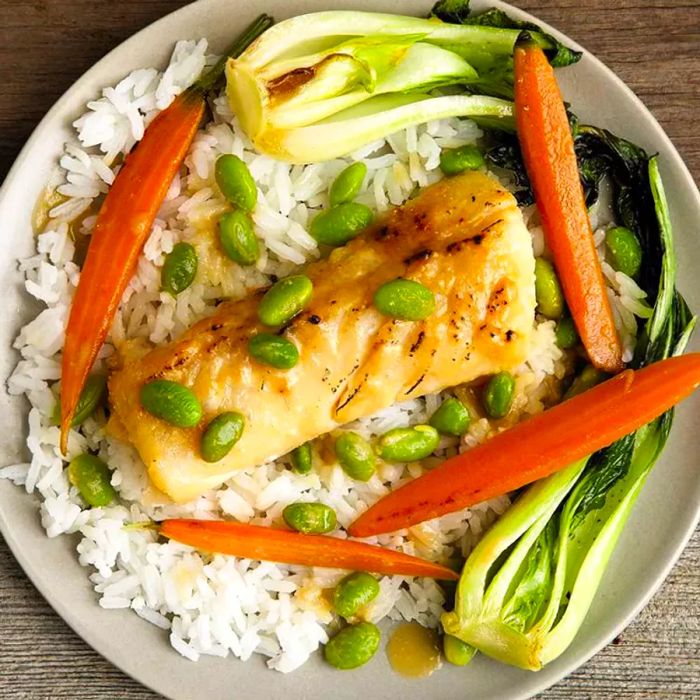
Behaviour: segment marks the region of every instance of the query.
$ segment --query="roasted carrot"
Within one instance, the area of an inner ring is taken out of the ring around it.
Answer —
[[[447,460],[438,467],[386,496],[357,519],[348,530],[353,537],[364,537],[397,530],[455,511],[508,492],[545,477],[605,447],[649,422],[691,394],[700,384],[700,352],[661,361],[638,371],[626,370],[605,382],[503,432],[471,450]]]
[[[67,325],[62,365],[61,408],[61,450],[66,453],[68,433],[83,385],[110,328],[124,291],[131,278],[153,222],[171,183],[186,155],[206,110],[206,94],[219,82],[225,65],[225,58],[220,61],[195,84],[180,95],[151,122],[139,144],[126,158],[99,211]],[[261,33],[272,24],[272,19],[263,14],[237,40],[226,55],[238,55]]]
[[[441,579],[457,579],[458,575],[450,569],[435,563],[392,550],[364,543],[327,536],[303,534],[286,530],[224,521],[209,521],[189,519],[171,519],[159,523],[160,534],[209,553],[217,553],[281,563],[344,569],[410,576],[422,576]]]
[[[599,369],[612,373],[622,370],[622,346],[616,330],[603,276],[594,241],[579,175],[573,140],[565,108],[553,70],[542,50],[533,43],[525,42],[516,47],[514,54],[515,90],[515,111],[518,135],[524,160],[541,218],[547,244],[551,251],[570,312],[592,364]]]

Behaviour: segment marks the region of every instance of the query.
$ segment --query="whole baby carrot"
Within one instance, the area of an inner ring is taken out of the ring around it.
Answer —
[[[61,412],[61,449],[65,454],[69,430],[83,385],[110,328],[125,289],[130,280],[157,213],[190,147],[206,110],[206,94],[220,81],[227,56],[239,54],[260,34],[273,23],[270,17],[262,14],[236,41],[228,53],[197,82],[181,94],[150,123],[137,147],[127,156],[99,211],[68,321],[62,361]]]

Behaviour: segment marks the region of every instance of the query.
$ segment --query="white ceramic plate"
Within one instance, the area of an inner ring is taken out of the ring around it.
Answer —
[[[535,674],[504,666],[480,656],[466,670],[447,666],[427,680],[406,680],[391,671],[382,652],[365,668],[343,675],[324,664],[318,655],[296,673],[285,676],[268,670],[258,655],[245,664],[233,659],[204,658],[195,664],[179,656],[168,644],[167,634],[127,611],[102,610],[75,553],[75,540],[69,536],[49,541],[40,525],[36,500],[8,482],[0,482],[0,529],[21,565],[43,595],[74,630],[106,658],[139,681],[166,696],[175,699],[285,696],[289,698],[421,698],[503,700],[527,697],[558,681],[604,646],[634,617],[662,582],[696,526],[700,510],[700,482],[696,463],[700,437],[700,394],[680,407],[669,444],[648,482],[629,521],[590,612],[576,640],[561,658]],[[0,465],[26,460],[25,429],[27,407],[24,401],[5,394],[5,381],[18,360],[10,346],[20,327],[38,310],[25,293],[15,259],[32,254],[34,242],[30,222],[32,209],[70,131],[70,123],[82,113],[86,102],[134,68],[163,65],[177,39],[207,37],[214,49],[222,49],[258,12],[265,11],[280,19],[305,12],[336,8],[393,11],[423,15],[430,9],[430,0],[406,0],[399,6],[387,0],[270,0],[242,7],[231,0],[203,0],[176,11],[133,36],[96,64],[62,97],[41,122],[19,156],[0,192],[1,247],[0,252],[0,294],[5,308],[0,320],[0,435]],[[670,202],[679,256],[679,285],[692,308],[700,311],[700,279],[692,272],[700,266],[697,225],[700,220],[700,195],[672,143],[645,107],[612,72],[586,52],[580,64],[557,72],[565,95],[583,122],[603,126],[661,155],[661,168]],[[475,3],[475,7],[500,6],[516,17],[533,18],[496,0]],[[700,348],[697,336],[692,347]]]

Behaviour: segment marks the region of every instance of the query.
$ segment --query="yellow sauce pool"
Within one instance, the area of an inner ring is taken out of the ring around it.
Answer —
[[[390,663],[393,669],[402,676],[414,678],[424,678],[429,676],[441,666],[441,648],[439,635],[436,630],[426,628],[416,623],[406,623],[399,626],[393,631],[386,648],[386,652]]]

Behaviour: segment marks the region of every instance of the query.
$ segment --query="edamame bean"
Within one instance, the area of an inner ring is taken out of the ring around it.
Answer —
[[[572,318],[568,316],[564,316],[557,323],[555,332],[556,338],[556,342],[559,348],[564,349],[569,349],[574,347],[579,342],[578,334]]]
[[[415,321],[422,320],[430,316],[435,308],[435,298],[432,291],[418,282],[409,279],[397,278],[380,286],[375,293],[373,300],[375,306],[383,315],[402,320]]]
[[[180,242],[175,245],[172,250],[166,257],[161,272],[161,288],[175,297],[190,286],[195,278],[198,265],[198,257],[194,246],[185,242]]]
[[[293,450],[291,454],[291,459],[293,470],[299,474],[307,474],[312,470],[313,462],[313,454],[312,447],[310,442],[306,442]]]
[[[453,635],[445,634],[443,640],[443,649],[446,660],[450,663],[457,666],[464,666],[469,663],[476,653],[476,649]]]
[[[224,154],[217,159],[215,167],[215,178],[218,186],[225,198],[245,212],[250,212],[254,209],[257,199],[257,190],[254,179],[245,163],[238,157],[232,154]]]
[[[608,374],[598,369],[591,365],[586,365],[575,379],[564,395],[563,400],[569,399],[595,386],[608,378]]]
[[[331,206],[335,206],[341,204],[352,201],[356,197],[360,190],[367,172],[367,166],[362,162],[355,162],[344,169],[337,177],[330,187],[329,197]]]
[[[299,359],[299,352],[296,346],[289,340],[283,337],[268,333],[258,333],[250,338],[248,345],[248,349],[251,356],[260,362],[275,368],[285,370],[293,368],[297,363]]]
[[[86,381],[81,392],[71,423],[71,427],[77,427],[92,414],[102,400],[105,393],[107,380],[105,376],[100,374],[89,375]],[[61,406],[59,400],[55,405],[52,417],[52,423],[59,426],[61,419]]]
[[[383,459],[393,462],[410,462],[420,460],[428,456],[436,449],[440,439],[438,431],[430,425],[418,425],[413,427],[395,428],[390,430],[380,437],[377,446],[377,452]]]
[[[68,465],[68,476],[70,483],[78,489],[82,498],[92,507],[106,506],[114,500],[116,493],[111,484],[111,472],[106,463],[97,457],[88,453],[84,453],[74,458]]]
[[[448,397],[433,414],[428,423],[440,433],[445,435],[460,436],[464,434],[468,429],[471,421],[471,417],[468,408],[459,400],[453,397]]]
[[[244,416],[236,411],[220,413],[209,424],[202,435],[200,449],[201,455],[204,460],[211,463],[219,461],[225,457],[242,436],[245,424]]]
[[[347,431],[340,434],[336,440],[335,449],[337,459],[343,469],[351,478],[361,481],[368,481],[375,472],[376,468],[376,458],[371,446],[362,436],[355,432]]]
[[[324,649],[324,655],[327,662],[338,669],[345,670],[353,669],[363,665],[371,659],[378,649],[381,635],[377,626],[368,622],[363,622],[357,625],[345,627],[328,642]]]
[[[249,215],[239,209],[223,214],[219,221],[219,241],[226,255],[232,260],[242,266],[249,266],[254,264],[260,256],[259,244]]]
[[[351,618],[378,596],[380,589],[379,583],[374,576],[365,572],[354,572],[343,578],[336,587],[334,593],[334,606],[337,614],[346,619]]]
[[[321,503],[315,503],[301,502],[291,504],[285,507],[283,511],[283,516],[284,520],[289,527],[305,534],[322,534],[330,532],[336,527],[337,519],[335,511],[330,507]]]
[[[344,245],[355,237],[371,223],[373,216],[372,211],[365,205],[354,202],[346,202],[321,212],[315,216],[310,225],[310,233],[319,243],[335,247]]]
[[[485,161],[483,155],[477,147],[473,145],[466,145],[455,149],[443,150],[440,155],[440,167],[444,174],[449,175],[453,175],[458,174],[466,170],[477,170],[485,165]]]
[[[490,417],[499,419],[505,417],[509,411],[512,405],[514,397],[515,381],[512,375],[507,372],[500,372],[491,378],[484,389],[483,400],[485,410]]]
[[[140,395],[141,404],[151,414],[173,425],[184,428],[195,427],[202,418],[202,409],[200,403],[195,395],[188,387],[170,380],[155,380],[146,384],[141,388]]]
[[[549,261],[543,258],[537,258],[535,261],[535,287],[537,307],[537,311],[548,319],[557,319],[562,316],[564,309],[564,296],[557,276],[553,266]]]
[[[313,284],[307,276],[299,274],[291,276],[278,281],[267,291],[261,300],[258,309],[258,315],[261,322],[269,326],[280,326],[285,324],[293,318],[307,306],[311,298],[313,290]]]
[[[625,227],[612,227],[606,233],[606,244],[611,255],[611,263],[613,268],[632,278],[636,277],[640,269],[643,255],[641,246],[637,237],[631,230]]]

